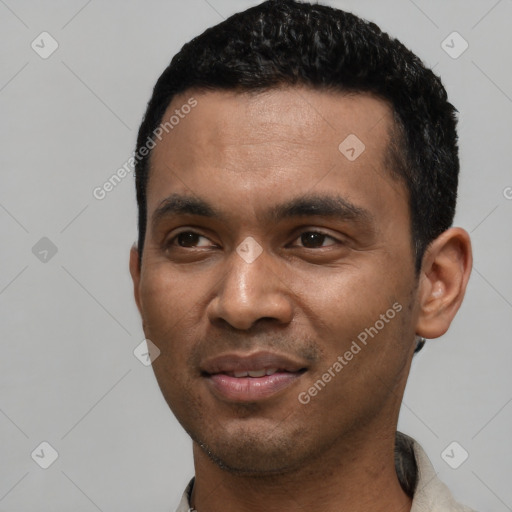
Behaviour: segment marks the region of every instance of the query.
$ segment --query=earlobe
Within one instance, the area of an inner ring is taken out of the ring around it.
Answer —
[[[140,293],[139,289],[141,270],[139,263],[139,253],[136,242],[131,246],[129,264],[130,273],[132,278],[134,289],[134,298],[140,313],[141,313]]]
[[[431,243],[426,252],[423,259],[418,295],[419,305],[419,313],[416,328],[417,334],[428,339],[436,338],[444,334],[448,329],[463,300],[472,265],[472,254],[470,238],[467,232],[460,228],[450,228]]]

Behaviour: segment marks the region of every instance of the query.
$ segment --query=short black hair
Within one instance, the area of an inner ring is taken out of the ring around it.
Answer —
[[[141,265],[147,218],[146,190],[148,182],[150,151],[140,157],[140,151],[152,139],[173,97],[190,89],[254,92],[285,86],[308,86],[315,89],[353,93],[370,93],[387,102],[392,108],[394,120],[387,162],[392,174],[400,178],[406,186],[411,216],[412,241],[416,272],[420,269],[424,252],[428,245],[452,224],[456,205],[459,165],[456,125],[456,110],[447,99],[447,93],[440,80],[418,57],[397,40],[385,33],[376,25],[347,12],[327,6],[292,0],[268,0],[257,6],[234,15],[188,42],[174,57],[157,82],[138,133],[135,168],[139,231],[139,263]]]

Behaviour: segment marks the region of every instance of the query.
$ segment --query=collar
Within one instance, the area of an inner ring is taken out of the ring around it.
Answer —
[[[395,450],[395,465],[400,483],[405,492],[411,496],[413,500],[410,512],[474,512],[473,510],[456,502],[447,487],[438,479],[436,471],[422,447],[412,438],[397,431]],[[176,512],[190,512],[191,508],[189,501],[195,478],[192,478],[184,492]]]

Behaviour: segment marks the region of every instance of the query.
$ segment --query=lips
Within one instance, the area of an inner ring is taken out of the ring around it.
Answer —
[[[296,360],[285,355],[268,352],[259,352],[248,355],[235,353],[222,355],[206,361],[201,366],[202,374],[205,378],[211,390],[217,397],[227,401],[242,402],[253,402],[272,397],[281,391],[295,383],[306,370],[305,364],[301,361]]]

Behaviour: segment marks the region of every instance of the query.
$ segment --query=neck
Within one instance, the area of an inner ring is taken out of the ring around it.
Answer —
[[[286,473],[263,476],[235,474],[220,468],[194,443],[194,457],[196,476],[190,504],[199,512],[260,512],[263,504],[267,512],[318,510],[325,512],[337,512],[344,510],[359,512],[370,510],[374,512],[410,512],[411,500],[402,489],[396,473],[394,457],[395,431],[385,437],[372,435],[363,439],[359,435],[341,443],[302,467]]]

